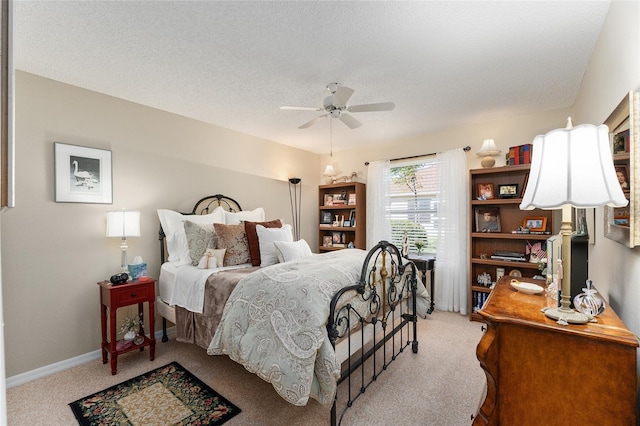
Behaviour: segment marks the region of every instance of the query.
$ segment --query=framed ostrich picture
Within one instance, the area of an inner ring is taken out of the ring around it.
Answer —
[[[85,147],[54,142],[55,166],[55,202],[95,203],[112,204],[112,174],[111,151],[107,150]]]

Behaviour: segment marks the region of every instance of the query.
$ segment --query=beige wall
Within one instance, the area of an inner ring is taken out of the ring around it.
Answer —
[[[142,211],[142,237],[129,239],[129,256],[142,255],[154,277],[159,274],[158,207],[187,211],[204,195],[222,193],[235,198],[245,210],[261,206],[265,208],[268,218],[282,218],[291,223],[287,176],[302,177],[302,235],[314,248],[318,236],[313,227],[317,220],[317,171],[320,167],[317,155],[53,81],[18,71],[16,85],[16,206],[2,215],[2,259],[6,362],[7,377],[94,351],[100,343],[99,301],[97,282],[118,271],[120,260],[119,240],[105,238],[105,211],[123,208]],[[113,204],[54,203],[54,141],[111,150],[113,166]]]
[[[221,192],[237,197],[245,209],[264,205],[270,217],[290,218],[287,184],[282,181],[293,174],[303,178],[303,236],[313,247],[316,243],[316,185],[323,179],[318,175],[330,160],[345,174],[356,171],[363,182],[366,178],[365,161],[429,153],[469,145],[468,167],[480,167],[476,153],[485,138],[492,137],[503,152],[510,146],[530,142],[534,136],[565,125],[566,116],[574,115],[574,124],[602,122],[628,90],[640,90],[640,42],[638,34],[639,3],[614,1],[574,107],[445,130],[377,146],[334,153],[333,159],[291,149],[281,145],[19,72],[17,78],[17,147],[17,207],[3,215],[1,226],[6,363],[7,377],[99,349],[99,329],[97,281],[110,275],[119,266],[119,243],[104,238],[104,212],[123,207],[142,210],[143,237],[129,240],[131,255],[144,255],[152,271],[158,268],[155,208],[187,209],[203,194]],[[113,150],[114,205],[61,204],[53,202],[53,141]],[[636,307],[640,296],[640,268],[639,249],[628,249],[603,237],[602,209],[596,209],[596,244],[590,251],[590,275],[632,331],[640,335],[640,312]],[[496,164],[505,164],[501,155]]]

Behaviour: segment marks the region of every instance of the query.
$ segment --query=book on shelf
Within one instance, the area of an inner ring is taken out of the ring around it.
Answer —
[[[517,261],[522,262],[526,261],[526,257],[524,252],[502,251],[496,250],[491,256],[492,259],[496,260]]]
[[[497,260],[512,261],[522,262],[526,262],[526,257],[519,257],[503,256],[493,255],[492,254],[491,259]]]

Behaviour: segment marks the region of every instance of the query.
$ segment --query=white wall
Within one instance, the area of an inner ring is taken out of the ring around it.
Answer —
[[[120,262],[120,240],[105,238],[105,211],[124,208],[141,211],[141,238],[129,238],[129,256],[142,255],[153,277],[159,274],[158,207],[188,212],[197,200],[206,195],[221,193],[234,197],[245,210],[264,206],[269,219],[282,218],[291,223],[291,215],[287,177],[302,177],[302,237],[317,248],[317,172],[320,160],[317,155],[43,78],[19,71],[16,77],[16,207],[4,213],[1,227],[6,369],[8,377],[100,349],[99,295],[97,283],[118,271]],[[113,166],[113,205],[56,203],[54,191],[54,141],[111,150]]]

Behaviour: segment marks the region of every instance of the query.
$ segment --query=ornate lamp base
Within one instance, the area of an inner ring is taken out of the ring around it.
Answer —
[[[546,316],[557,321],[557,323],[561,325],[576,324],[584,324],[591,321],[591,317],[579,312],[569,308],[562,308],[564,307],[554,308],[551,307],[542,309],[542,310]]]

